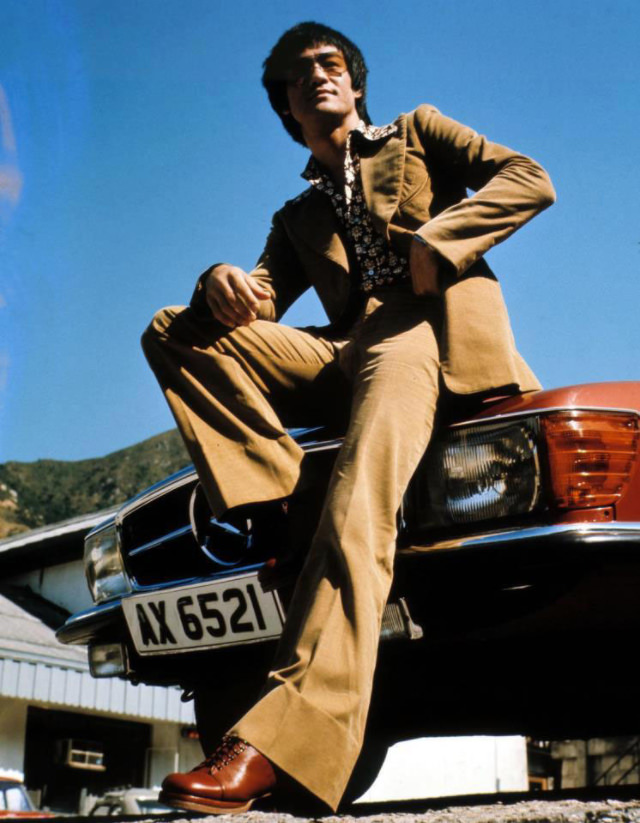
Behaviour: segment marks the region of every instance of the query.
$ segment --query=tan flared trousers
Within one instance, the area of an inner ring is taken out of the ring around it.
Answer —
[[[337,457],[317,531],[291,602],[276,658],[260,700],[232,729],[335,810],[341,798],[362,745],[377,653],[382,614],[391,585],[396,535],[396,519],[402,496],[430,438],[438,393],[440,301],[416,297],[408,288],[400,287],[370,296],[359,319],[344,340],[330,340],[311,330],[299,330],[261,320],[223,333],[218,324],[197,318],[191,309],[171,308],[159,312],[143,337],[145,353],[163,389],[216,515],[244,503],[282,498],[298,486],[303,452],[287,433],[284,425],[307,425],[351,410],[345,439]]]

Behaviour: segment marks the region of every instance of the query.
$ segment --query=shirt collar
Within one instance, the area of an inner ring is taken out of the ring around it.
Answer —
[[[355,134],[371,142],[375,142],[384,139],[393,134],[397,133],[398,127],[396,123],[391,123],[384,126],[375,126],[366,124],[361,119],[357,126],[350,132],[348,146],[350,143],[350,138]],[[313,185],[318,183],[322,178],[328,176],[316,159],[311,155],[301,176]]]
[[[356,132],[366,139],[372,142],[387,138],[389,136],[397,133],[398,127],[396,123],[391,123],[384,126],[365,125],[364,121],[360,120],[357,127],[353,130],[352,134]]]

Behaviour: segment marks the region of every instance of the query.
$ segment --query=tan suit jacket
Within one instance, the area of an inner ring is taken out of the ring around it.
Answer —
[[[467,394],[499,388],[530,390],[541,386],[517,351],[500,287],[482,255],[556,200],[548,174],[530,158],[490,141],[425,104],[409,114],[397,117],[397,134],[378,141],[358,140],[364,194],[374,225],[396,250],[408,257],[414,233],[419,234],[448,264],[444,280],[444,324],[440,344],[443,381],[452,392]],[[315,288],[331,322],[337,323],[345,311],[350,293],[349,259],[329,197],[312,188],[277,211],[264,252],[252,274],[273,296],[262,305],[261,318],[275,320],[310,286]],[[467,188],[477,192],[469,198]]]

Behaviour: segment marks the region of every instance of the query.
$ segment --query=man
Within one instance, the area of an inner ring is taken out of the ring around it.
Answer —
[[[382,615],[392,578],[397,513],[404,491],[428,443],[440,390],[463,395],[531,390],[540,386],[515,348],[499,286],[481,255],[555,200],[547,174],[529,158],[497,145],[424,105],[383,128],[372,127],[366,109],[366,68],[361,53],[346,37],[325,26],[304,22],[284,34],[265,62],[263,81],[273,106],[290,134],[312,151],[304,176],[312,185],[276,214],[264,253],[250,275],[228,263],[211,267],[200,279],[190,308],[162,310],[143,338],[145,350],[168,399],[216,517],[250,502],[289,499],[292,508],[308,489],[300,449],[283,428],[295,416],[350,405],[350,418],[312,544],[294,593],[273,668],[258,703],[237,723],[213,755],[188,774],[172,774],[163,783],[163,800],[179,807],[210,812],[241,811],[278,788],[284,772],[335,810],[362,745]],[[273,323],[308,286],[315,287],[332,323],[327,330],[295,330]]]

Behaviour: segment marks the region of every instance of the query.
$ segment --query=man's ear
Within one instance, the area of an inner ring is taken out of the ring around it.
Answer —
[[[360,99],[363,95],[363,90],[361,89],[354,90],[353,92],[355,98]]]

